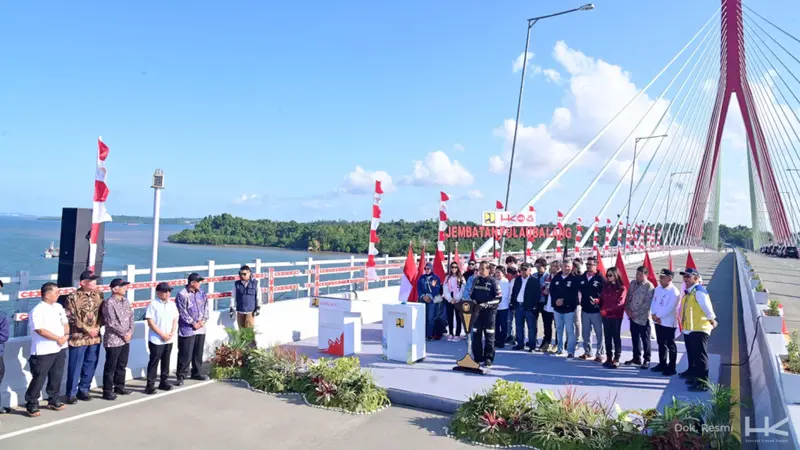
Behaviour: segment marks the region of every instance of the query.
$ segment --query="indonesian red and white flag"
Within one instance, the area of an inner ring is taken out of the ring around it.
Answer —
[[[96,260],[97,246],[99,235],[99,228],[101,223],[111,222],[112,218],[106,210],[105,203],[110,192],[106,183],[107,171],[105,165],[109,152],[108,146],[102,141],[102,137],[98,137],[98,153],[96,163],[96,170],[94,188],[92,215],[92,225],[90,233],[90,243],[89,270],[94,270]]]
[[[497,200],[496,203],[496,209],[499,210],[503,210],[504,208],[503,203],[501,201]]]
[[[366,277],[368,281],[373,281],[379,279],[375,268],[376,264],[375,258],[379,253],[377,246],[380,240],[377,234],[377,229],[380,223],[381,216],[382,212],[380,208],[381,199],[384,192],[382,188],[381,181],[376,180],[372,212],[373,212],[370,224],[370,229]]]
[[[399,301],[404,302],[411,301],[411,296],[414,289],[414,282],[417,277],[417,269],[412,246],[410,243],[408,250],[407,257],[404,266],[400,282]]]

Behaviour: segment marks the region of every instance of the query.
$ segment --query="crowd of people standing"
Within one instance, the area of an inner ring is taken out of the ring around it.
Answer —
[[[45,389],[48,410],[60,411],[73,404],[92,401],[90,390],[103,347],[105,354],[102,381],[102,399],[113,401],[132,392],[126,386],[126,375],[134,329],[134,314],[127,296],[129,282],[119,278],[113,279],[109,285],[111,293],[106,299],[97,285],[98,276],[87,270],[80,275],[79,286],[59,302],[59,287],[52,281],[41,285],[41,301],[29,311],[28,325],[31,342],[29,364],[31,378],[25,396],[25,409],[29,417],[39,417],[41,390]],[[155,287],[156,298],[149,302],[145,314],[147,325],[149,358],[146,377],[145,394],[172,390],[174,386],[182,386],[187,378],[202,381],[210,379],[202,371],[206,326],[209,316],[209,301],[201,286],[205,278],[193,272],[175,297],[171,299],[172,287],[163,281]],[[239,327],[254,327],[253,317],[259,314],[259,295],[253,284],[249,266],[242,266],[235,287],[231,313],[236,313]],[[9,335],[9,320],[5,314],[0,314],[0,383],[4,374],[3,357],[4,347]],[[176,341],[178,348],[177,368],[174,383],[169,381],[171,355]],[[66,370],[66,389],[62,394],[61,385]],[[0,406],[0,413],[9,412]]]
[[[504,265],[470,260],[464,273],[458,262],[450,262],[444,281],[434,274],[429,262],[417,285],[418,301],[426,303],[426,339],[460,341],[462,333],[472,333],[472,351],[474,360],[488,368],[493,364],[496,349],[509,345],[513,351],[524,351],[575,358],[580,338],[583,352],[577,358],[596,362],[613,370],[622,365],[633,366],[670,376],[676,375],[677,344],[676,336],[683,335],[689,367],[678,375],[686,379],[689,391],[707,390],[708,370],[707,344],[710,333],[717,325],[710,298],[696,269],[688,268],[681,272],[683,292],[674,285],[675,273],[668,269],[660,270],[656,284],[647,279],[652,278],[646,266],[637,267],[635,279],[625,284],[626,277],[615,266],[600,274],[596,257],[547,261],[543,258],[520,263],[510,255]],[[633,356],[622,363],[622,328],[626,317],[629,322]],[[457,305],[462,300],[473,300],[476,305],[476,313],[469,330]],[[651,367],[651,331],[655,328],[658,363]]]

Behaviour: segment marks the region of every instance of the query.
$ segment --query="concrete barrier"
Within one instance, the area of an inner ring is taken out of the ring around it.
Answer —
[[[797,426],[800,422],[792,419],[781,385],[777,354],[786,354],[786,343],[783,334],[765,334],[759,322],[759,308],[751,284],[751,271],[740,251],[736,250],[738,277],[738,285],[742,299],[743,320],[748,352],[754,339],[756,340],[748,359],[754,418],[746,417],[742,435],[743,443],[757,443],[760,450],[781,449],[800,449]],[[759,429],[772,427],[776,427],[768,434]],[[774,426],[784,420],[789,421],[779,426]],[[786,432],[788,436],[781,435]],[[795,407],[800,409],[800,405]]]
[[[261,313],[256,319],[257,342],[260,347],[264,347],[296,341],[316,336],[318,332],[318,311],[309,306],[308,297],[261,305]],[[12,407],[25,404],[24,395],[31,377],[28,367],[28,359],[30,355],[30,337],[11,338],[6,345],[4,359],[6,370],[5,376],[0,387],[0,405]],[[383,303],[398,303],[399,287],[375,288],[358,293],[358,310],[362,315],[362,323],[375,323],[381,320]],[[131,344],[127,373],[127,379],[144,377],[149,356],[147,342],[149,334],[145,321],[135,322],[134,334]],[[204,360],[211,358],[216,347],[227,340],[226,327],[235,327],[235,321],[230,318],[227,311],[212,311],[207,326]],[[102,351],[92,386],[102,385],[103,366],[106,352]],[[171,373],[177,367],[177,345],[174,345],[171,361]],[[62,382],[62,394],[66,379],[66,372]]]

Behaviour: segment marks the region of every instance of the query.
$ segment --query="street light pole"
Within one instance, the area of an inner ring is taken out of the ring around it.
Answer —
[[[660,135],[655,135],[643,137],[639,137],[635,138],[635,142],[634,149],[633,159],[631,167],[631,180],[629,190],[629,196],[627,209],[626,216],[626,228],[625,233],[626,251],[627,249],[627,244],[629,240],[630,226],[630,212],[632,205],[632,196],[634,181],[635,166],[638,146],[639,141],[657,138],[662,138],[667,137],[667,134]]]
[[[530,41],[531,29],[539,20],[558,16],[578,11],[594,10],[594,4],[589,3],[579,7],[552,14],[527,19],[526,43],[523,55],[523,61],[520,85],[518,96],[518,102],[516,112],[516,117],[512,142],[511,156],[509,164],[509,169],[504,207],[504,211],[508,210],[509,199],[516,145],[518,133],[518,126],[520,117],[521,109],[527,65],[527,57]],[[504,254],[505,232],[501,240],[500,258]]]
[[[154,189],[153,236],[152,248],[151,271],[151,282],[156,282],[156,277],[159,240],[160,216],[161,191],[164,189],[164,177],[162,169],[156,169],[153,176],[153,183],[151,187]],[[151,287],[151,299],[155,299],[155,287]]]

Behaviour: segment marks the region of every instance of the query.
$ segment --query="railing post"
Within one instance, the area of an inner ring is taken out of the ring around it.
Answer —
[[[307,276],[307,280],[306,285],[310,285],[312,281],[312,277],[313,259],[312,257],[308,257],[307,262],[307,271],[306,269]],[[307,294],[309,298],[313,295],[314,295],[311,287],[307,287]],[[299,289],[298,291],[298,296],[299,294]]]
[[[367,291],[370,289],[369,288],[368,267],[366,262],[363,264],[365,264],[363,269],[364,281],[363,285],[364,287],[363,291]]]
[[[384,281],[384,287],[389,287],[389,281],[388,277],[390,274],[390,270],[388,266],[390,261],[389,259],[389,255],[385,253],[384,258],[384,263],[386,267],[384,271],[384,275],[387,277]]]
[[[135,269],[136,271],[135,265],[126,265],[126,281],[131,283],[135,283]],[[126,297],[129,302],[135,302],[135,290],[132,289],[127,291]]]
[[[350,268],[351,268],[355,266],[355,256],[353,255],[351,255],[350,260]],[[349,272],[349,279],[352,280],[354,277],[354,273],[351,269]],[[350,288],[352,288],[352,281],[351,281]]]
[[[274,303],[274,289],[275,285],[274,268],[270,266],[268,273],[268,303]],[[299,288],[298,291],[299,294]]]
[[[208,260],[208,277],[210,278],[215,276],[215,261],[213,260]],[[208,294],[216,292],[215,291],[215,283],[211,282],[207,283],[207,292]]]
[[[253,269],[253,273],[256,274],[260,274],[262,271],[262,262],[260,258],[258,258],[254,260]],[[261,292],[261,281],[260,279],[256,279],[257,283],[257,288],[260,295]],[[263,303],[264,296],[262,295],[261,297],[262,301],[261,303]],[[232,302],[235,299],[231,299]]]
[[[19,290],[21,291],[25,290],[29,290],[29,272],[27,271],[18,271],[17,276],[19,280]]]
[[[320,265],[316,263],[314,270],[314,296],[319,296],[320,280],[321,275],[320,272]]]

